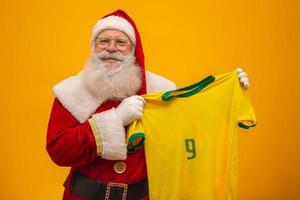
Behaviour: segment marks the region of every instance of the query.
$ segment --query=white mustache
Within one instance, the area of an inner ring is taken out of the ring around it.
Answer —
[[[129,56],[125,56],[123,55],[119,52],[111,52],[113,53],[108,52],[105,50],[102,51],[98,53],[96,53],[96,57],[97,57],[102,60],[103,59],[114,59],[119,61],[123,61]]]
[[[97,53],[95,52],[92,53],[90,61],[91,63],[90,68],[92,68],[97,71],[103,71],[101,72],[106,73],[107,76],[116,74],[117,73],[123,70],[123,68],[128,68],[126,67],[133,65],[131,64],[135,64],[135,58],[134,56],[130,54],[125,56],[119,52],[109,52],[105,50],[102,51]],[[118,60],[118,62],[114,64],[107,64],[102,61],[105,59],[114,59]]]

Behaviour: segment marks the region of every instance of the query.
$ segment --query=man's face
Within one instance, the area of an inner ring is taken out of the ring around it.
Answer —
[[[120,52],[122,55],[126,56],[130,54],[132,49],[132,44],[130,40],[126,34],[120,31],[116,30],[114,30],[106,29],[101,32],[96,39],[95,44],[95,51],[96,53],[100,53],[101,51],[105,50],[110,53]],[[108,57],[101,59],[104,63],[110,63],[110,64],[118,62],[118,60],[113,57]]]

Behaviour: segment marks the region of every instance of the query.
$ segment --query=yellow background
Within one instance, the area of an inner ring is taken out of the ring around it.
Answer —
[[[46,128],[53,99],[52,86],[70,75],[74,75],[81,69],[90,53],[90,40],[91,28],[100,17],[118,8],[126,10],[135,21],[141,33],[146,59],[147,69],[163,75],[176,82],[179,87],[194,82],[211,73],[216,74],[232,71],[238,66],[242,66],[249,75],[251,83],[249,92],[256,111],[258,126],[250,132],[240,130],[240,166],[238,200],[263,200],[267,199],[278,200],[293,200],[300,199],[300,133],[298,125],[300,100],[299,95],[299,34],[299,3],[295,0],[223,0],[177,1],[171,0],[161,1],[89,1],[29,0],[23,1],[1,0],[0,9],[0,84],[1,98],[0,173],[0,199],[52,200],[61,198],[63,189],[62,184],[69,169],[56,166],[47,155],[45,148]]]

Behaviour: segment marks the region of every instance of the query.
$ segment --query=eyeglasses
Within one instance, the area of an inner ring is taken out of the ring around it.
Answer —
[[[130,44],[130,41],[129,41],[125,39],[119,38],[115,39],[105,38],[101,38],[101,37],[96,39],[96,45],[99,47],[104,49],[108,47],[109,45],[110,47],[111,42],[114,42],[115,47],[119,50],[122,51],[127,50]]]

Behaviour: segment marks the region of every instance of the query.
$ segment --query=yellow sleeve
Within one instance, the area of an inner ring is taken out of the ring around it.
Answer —
[[[250,98],[246,90],[243,86],[241,86],[239,81],[237,77],[237,84],[235,88],[236,89],[235,94],[236,99],[237,103],[237,117],[238,127],[246,129],[248,129],[255,126],[256,124],[256,118],[253,106],[252,105]]]
[[[136,120],[129,125],[127,129],[127,144],[128,152],[134,152],[141,147],[142,147],[143,144],[145,139],[144,128],[143,130],[142,121],[140,120]]]

